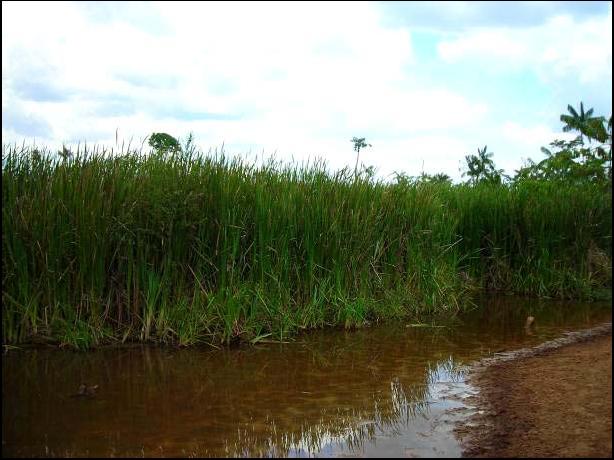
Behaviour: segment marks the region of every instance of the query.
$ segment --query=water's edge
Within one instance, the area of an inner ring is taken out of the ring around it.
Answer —
[[[612,322],[607,322],[595,327],[578,331],[565,332],[562,337],[548,341],[536,346],[512,351],[495,353],[492,357],[485,357],[468,367],[469,373],[466,375],[470,378],[473,372],[478,372],[489,366],[513,360],[518,359],[536,356],[548,351],[560,348],[564,346],[581,342],[596,337],[608,334],[612,332]]]
[[[591,328],[563,333],[561,337],[547,341],[536,346],[496,353],[492,356],[482,358],[464,367],[464,383],[467,389],[465,393],[457,398],[462,401],[464,407],[450,418],[455,426],[453,430],[462,450],[462,455],[466,457],[469,447],[485,436],[484,429],[488,430],[492,420],[485,424],[482,416],[489,411],[488,402],[480,398],[480,388],[474,383],[480,375],[493,366],[542,355],[548,352],[560,349],[570,345],[578,344],[601,336],[612,335],[612,322],[607,322]]]

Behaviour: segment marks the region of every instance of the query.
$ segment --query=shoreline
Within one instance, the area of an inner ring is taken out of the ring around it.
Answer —
[[[530,348],[496,354],[492,357],[482,359],[470,367],[466,381],[478,390],[477,395],[469,397],[466,402],[475,408],[474,413],[456,427],[455,433],[461,444],[464,457],[612,457],[612,374],[612,323],[605,323],[590,329],[566,333],[564,336]]]

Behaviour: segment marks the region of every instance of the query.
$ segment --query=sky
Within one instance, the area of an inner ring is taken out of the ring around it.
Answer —
[[[497,166],[512,175],[529,158],[538,161],[544,157],[539,148],[557,139],[570,139],[570,134],[562,132],[561,113],[567,113],[567,105],[593,107],[596,115],[612,115],[612,2],[244,2],[2,2],[2,142],[57,148],[78,143],[114,147],[117,141],[139,147],[152,132],[165,132],[183,140],[192,132],[197,146],[205,152],[223,147],[226,154],[258,162],[272,156],[285,163],[324,159],[331,170],[355,166],[356,156],[351,138],[364,137],[371,146],[360,151],[360,162],[376,168],[378,178],[392,178],[397,171],[410,175],[444,173],[458,181],[466,168],[465,156],[487,145]]]

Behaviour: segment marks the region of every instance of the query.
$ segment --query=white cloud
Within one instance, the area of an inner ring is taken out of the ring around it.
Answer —
[[[586,83],[611,79],[612,57],[612,8],[606,17],[595,17],[579,21],[568,15],[554,16],[543,25],[523,28],[493,28],[489,27],[468,29],[457,37],[441,42],[438,46],[439,55],[447,62],[457,62],[462,60],[479,61],[484,69],[507,70],[514,68],[526,67],[536,69],[540,76],[546,81],[572,74],[579,78],[580,82]]]
[[[366,149],[363,162],[368,165],[380,165],[380,174],[384,177],[388,176],[395,171],[405,172],[411,175],[418,175],[422,173],[433,174],[444,172],[454,179],[461,179],[462,165],[461,161],[464,153],[474,149],[473,142],[456,136],[445,136],[434,134],[413,136],[407,139],[384,141],[376,144],[372,150]],[[382,157],[388,158],[384,164],[377,159]],[[361,161],[363,156],[361,151]]]
[[[386,27],[377,3],[251,3],[210,2],[134,3],[43,3],[2,2],[3,113],[7,106],[17,107],[22,117],[21,130],[8,119],[3,120],[3,141],[21,141],[30,125],[49,136],[38,141],[56,145],[77,140],[114,144],[116,128],[121,139],[133,139],[133,146],[153,131],[164,131],[182,137],[192,130],[200,147],[219,146],[224,141],[229,152],[276,153],[279,158],[301,160],[318,155],[325,157],[332,167],[354,166],[355,157],[350,140],[353,136],[366,137],[375,147],[364,152],[364,163],[377,166],[384,175],[400,169],[412,174],[443,172],[458,177],[459,161],[489,135],[509,136],[509,152],[527,146],[529,137],[515,136],[513,127],[500,131],[502,120],[494,119],[496,102],[472,98],[428,79],[428,67],[414,55],[411,30],[405,27]],[[557,79],[559,73],[577,73],[578,78],[593,79],[611,70],[598,58],[606,48],[611,64],[611,45],[602,44],[611,34],[611,24],[596,20],[580,22],[561,16],[540,29],[477,29],[438,47],[446,61],[487,58],[504,68],[509,65],[536,67],[548,78]],[[578,37],[562,37],[559,29],[576,26]]]
[[[114,13],[108,21],[90,19],[80,4],[38,3],[36,20],[28,22],[32,9],[14,3],[3,9],[3,93],[9,101],[18,98],[7,81],[27,72],[35,63],[55,86],[70,89],[73,95],[65,102],[26,101],[26,105],[51,124],[56,142],[94,136],[95,141],[112,141],[117,128],[128,135],[143,136],[157,129],[182,134],[193,129],[202,143],[228,143],[300,158],[317,152],[324,155],[340,141],[339,148],[351,152],[350,138],[356,134],[396,138],[462,126],[485,115],[487,109],[483,103],[472,103],[456,93],[438,88],[413,88],[405,67],[415,65],[409,30],[401,28],[391,29],[382,27],[377,7],[371,4],[321,3],[170,3],[150,4],[165,22],[162,33],[137,28]],[[177,110],[237,115],[239,121],[174,121],[170,116]],[[95,116],[95,108],[112,99],[114,111],[121,111],[121,101],[136,101],[136,114],[120,116]],[[20,50],[28,50],[27,58],[19,57]],[[32,29],[15,25],[32,24]],[[155,81],[170,82],[156,86]]]
[[[546,146],[556,138],[569,140],[575,138],[577,134],[554,131],[549,127],[545,125],[524,126],[516,122],[508,121],[503,124],[501,129],[502,139],[511,142],[528,147],[537,145]]]

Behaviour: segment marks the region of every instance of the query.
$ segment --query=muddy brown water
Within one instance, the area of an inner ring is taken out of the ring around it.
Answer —
[[[475,391],[464,382],[464,366],[497,352],[532,346],[557,337],[567,331],[585,329],[611,320],[611,304],[550,302],[513,298],[482,299],[478,308],[438,327],[409,327],[405,324],[386,324],[356,331],[326,330],[302,335],[291,343],[261,345],[220,350],[198,348],[181,350],[146,346],[94,350],[84,353],[42,348],[10,351],[2,356],[2,456],[174,456],[405,457],[460,457],[461,448],[453,433],[454,423],[472,413],[462,399]],[[99,386],[94,395],[75,397],[81,383]],[[524,329],[527,316],[536,317],[530,330]]]

